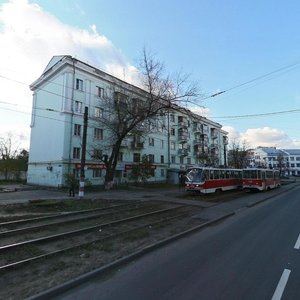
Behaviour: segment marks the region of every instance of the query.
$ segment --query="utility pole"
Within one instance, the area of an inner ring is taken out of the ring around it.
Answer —
[[[82,143],[81,162],[80,174],[79,193],[79,198],[83,198],[84,196],[85,175],[85,171],[86,153],[86,144],[87,134],[88,116],[88,108],[86,105],[84,113],[83,137],[82,138]]]
[[[169,113],[170,113],[168,109],[167,116],[167,128],[168,132],[167,137],[167,155],[168,169],[167,173],[169,171],[170,167],[170,118]]]

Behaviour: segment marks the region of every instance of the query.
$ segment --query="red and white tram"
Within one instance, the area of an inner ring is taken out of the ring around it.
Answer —
[[[271,189],[276,188],[280,186],[280,175],[279,170],[267,169],[259,169],[256,168],[252,169],[243,169],[243,189],[249,189],[262,191]]]
[[[217,191],[223,191],[241,188],[242,186],[242,170],[236,169],[231,169],[200,167],[192,167],[187,170],[186,177],[185,187],[186,191],[191,191],[203,193],[213,193]]]

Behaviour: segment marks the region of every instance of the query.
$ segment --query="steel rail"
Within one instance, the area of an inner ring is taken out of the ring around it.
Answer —
[[[69,224],[75,222],[86,220],[89,220],[100,217],[103,217],[114,214],[121,213],[128,211],[132,211],[134,209],[138,210],[141,207],[138,207],[132,208],[130,204],[130,208],[123,209],[115,211],[103,213],[104,212],[100,213],[89,216],[80,216],[76,218],[68,220],[62,220],[57,222],[53,222],[39,225],[26,227],[24,228],[16,229],[0,232],[0,238],[15,234],[25,233],[26,232],[35,230],[44,229],[48,227],[55,226],[62,224]],[[94,211],[89,211],[92,213],[96,212],[98,210],[92,210]],[[61,215],[60,218],[65,217],[65,215]],[[119,206],[116,208],[121,208],[124,206],[120,207]],[[87,213],[86,211],[85,214]]]
[[[78,248],[83,247],[96,242],[102,242],[122,235],[130,233],[143,228],[157,225],[164,222],[167,222],[174,219],[187,215],[187,212],[183,212],[185,213],[178,214],[174,216],[155,222],[144,224],[142,226],[138,226],[134,228],[116,233],[112,234],[108,236],[93,240],[88,242],[80,243],[76,245],[57,250],[44,254],[36,256],[19,261],[14,262],[3,266],[0,266],[0,272],[7,271],[14,268],[19,267],[25,264],[41,259],[49,258],[58,254],[62,254],[65,252],[78,249]]]
[[[100,224],[99,224],[81,229],[79,229],[58,234],[39,238],[21,242],[12,244],[5,245],[0,247],[0,254],[4,252],[5,251],[10,251],[18,247],[46,242],[54,240],[56,240],[67,237],[71,237],[81,233],[92,231],[96,229],[99,229],[117,224],[124,223],[130,221],[139,219],[148,216],[152,216],[150,215],[165,213],[165,212],[174,210],[185,206],[182,205],[171,208],[165,209],[155,211],[148,213],[130,217],[106,223]]]
[[[78,214],[87,213],[92,212],[90,211],[106,210],[118,207],[126,206],[131,205],[129,206],[134,205],[138,203],[140,203],[140,201],[136,201],[136,202],[117,205],[115,205],[108,207],[91,209],[74,211],[72,212],[62,212],[58,214],[54,214],[46,216],[39,217],[26,219],[18,220],[14,221],[4,222],[0,223],[0,227],[8,226],[12,225],[28,223],[32,222],[45,220],[50,219],[60,218],[64,216],[70,216]]]

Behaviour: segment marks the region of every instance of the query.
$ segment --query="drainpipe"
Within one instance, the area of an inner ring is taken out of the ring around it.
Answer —
[[[68,174],[70,174],[71,169],[72,151],[72,139],[73,125],[74,107],[73,102],[74,104],[74,97],[75,79],[75,67],[74,58],[72,57],[73,73],[72,83],[71,98],[71,116],[70,127],[69,144],[69,150],[68,167]]]

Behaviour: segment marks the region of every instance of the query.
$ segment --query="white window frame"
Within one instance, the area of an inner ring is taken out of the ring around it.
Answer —
[[[74,112],[78,113],[82,113],[82,111],[83,103],[79,101],[75,100],[74,107]]]
[[[74,124],[74,136],[79,136],[80,138],[81,134],[81,125],[79,124]]]
[[[96,86],[97,95],[98,97],[103,98],[104,96],[104,88],[100,87],[101,86]]]
[[[80,159],[81,150],[80,147],[73,147],[73,159]]]
[[[76,78],[76,90],[83,91],[83,80],[78,78]]]
[[[101,140],[103,140],[103,129],[99,128],[94,128],[94,139]]]
[[[103,116],[103,108],[97,107],[95,107],[94,112],[94,117],[97,118],[102,118]]]

